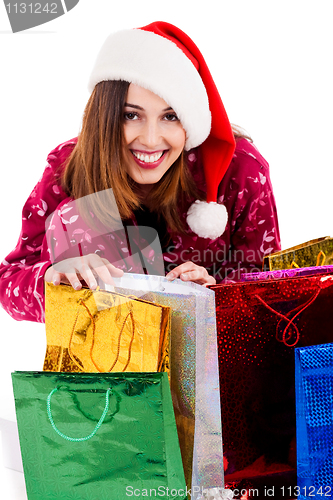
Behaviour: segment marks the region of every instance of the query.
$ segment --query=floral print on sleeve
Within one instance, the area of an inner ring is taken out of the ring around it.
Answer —
[[[44,322],[44,275],[46,270],[51,264],[49,253],[46,247],[43,243],[45,235],[45,225],[47,217],[54,211],[61,200],[67,197],[60,186],[59,177],[59,169],[77,141],[71,140],[59,146],[49,154],[45,170],[41,178],[31,193],[22,210],[22,228],[16,247],[2,262],[0,266],[0,300],[3,307],[14,319]]]
[[[229,216],[228,226],[225,233],[221,238],[224,245],[228,244],[228,253],[226,261],[222,263],[217,276],[217,281],[226,280],[237,280],[243,272],[260,271],[262,267],[262,263],[264,256],[281,248],[276,206],[269,174],[269,166],[254,145],[245,140],[239,141],[231,167],[221,185],[219,191],[220,197],[219,201],[223,201],[227,208]]]
[[[236,141],[236,147],[234,156],[218,190],[218,202],[224,204],[228,213],[228,220],[224,233],[214,240],[199,237],[189,229],[183,235],[172,235],[172,241],[164,257],[167,272],[184,262],[191,261],[200,266],[205,267],[218,283],[239,280],[243,272],[261,270],[264,255],[280,249],[280,239],[276,207],[269,174],[269,165],[252,143],[245,139]],[[201,160],[200,148],[196,148],[189,153],[187,158],[190,171],[201,194],[204,198],[206,187]],[[182,215],[185,223],[186,219],[186,211]]]
[[[73,139],[57,147],[49,154],[44,174],[32,192],[23,208],[21,233],[16,247],[0,264],[0,301],[5,310],[16,320],[44,322],[44,275],[47,268],[54,262],[75,256],[96,253],[128,272],[142,272],[142,259],[135,253],[129,253],[123,229],[113,234],[96,234],[85,225],[72,206],[70,198],[62,190],[60,180],[63,165],[75,146],[77,139]],[[185,234],[172,234],[169,246],[164,249],[163,256],[166,273],[183,262],[190,261],[207,268],[217,282],[239,279],[242,272],[260,270],[264,255],[280,249],[280,240],[276,208],[270,180],[268,164],[253,145],[243,138],[237,142],[234,157],[219,187],[218,201],[226,206],[228,214],[228,223],[222,236],[214,240],[199,237],[188,228]],[[205,196],[205,181],[200,156],[200,147],[189,152],[188,158],[189,168],[196,184]],[[135,248],[144,248],[145,244],[133,217],[130,230]],[[151,264],[158,260],[152,251],[146,256],[142,250],[147,273]],[[184,224],[187,217],[184,212]],[[48,228],[46,237],[46,221]]]

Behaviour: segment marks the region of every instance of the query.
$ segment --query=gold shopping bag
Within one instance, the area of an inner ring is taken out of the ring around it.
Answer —
[[[47,345],[43,371],[76,372],[144,372],[169,371],[169,346],[170,308],[158,304],[113,292],[102,290],[93,291],[86,288],[76,291],[70,286],[45,283],[45,317]]]
[[[263,271],[269,271],[296,268],[312,267],[314,266],[333,265],[333,238],[328,236],[309,241],[282,251],[272,253],[264,257],[263,264]]]

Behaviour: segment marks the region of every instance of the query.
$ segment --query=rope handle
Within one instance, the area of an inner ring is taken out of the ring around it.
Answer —
[[[87,436],[79,438],[74,438],[66,435],[59,430],[56,426],[53,419],[51,411],[51,400],[52,396],[55,392],[59,390],[58,388],[54,388],[50,393],[47,398],[47,414],[53,429],[62,438],[72,442],[79,442],[86,441],[92,438],[96,433],[103,423],[109,409],[109,396],[112,391],[111,387],[107,389],[105,399],[105,407],[101,417],[100,418],[93,431]]]
[[[130,316],[132,326],[132,334],[128,349],[128,356],[127,361],[122,371],[124,373],[130,363],[131,355],[131,350],[134,339],[135,333],[135,325],[133,313],[131,307],[130,310],[126,316],[124,320],[118,336],[117,351],[116,357],[113,363],[107,372],[111,372],[118,360],[120,352],[120,346],[122,334],[124,330],[127,321]],[[105,372],[105,370],[100,369],[95,361],[93,357],[93,352],[95,339],[95,335],[96,325],[95,320],[88,307],[81,298],[78,305],[82,305],[86,310],[92,322],[92,326],[93,330],[92,335],[92,344],[90,350],[90,356],[91,360],[95,367],[97,371],[101,373]],[[80,311],[78,306],[78,309],[75,320],[73,326],[70,338],[68,352],[70,357],[75,365],[82,371],[84,370],[84,367],[79,365],[74,356],[71,350],[72,341],[76,325]]]
[[[294,321],[305,309],[311,305],[318,296],[321,290],[321,287],[318,287],[318,289],[312,298],[307,301],[303,306],[299,306],[286,314],[290,315],[296,311],[297,311],[295,315],[290,318],[286,315],[280,313],[271,307],[257,294],[255,296],[266,308],[275,314],[280,318],[276,328],[276,339],[281,342],[290,347],[294,347],[298,342],[300,337],[300,333],[297,327],[294,323]],[[283,331],[281,340],[278,335],[279,334],[278,330],[282,320],[287,321],[287,324]],[[292,338],[292,330],[290,333],[289,330],[293,328],[296,334],[296,340],[292,343],[288,343]]]

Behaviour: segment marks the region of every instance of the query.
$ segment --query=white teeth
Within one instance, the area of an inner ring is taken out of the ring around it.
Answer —
[[[151,155],[146,155],[132,151],[132,154],[141,161],[145,162],[146,163],[151,163],[155,162],[159,160],[163,154],[163,150],[162,152]]]

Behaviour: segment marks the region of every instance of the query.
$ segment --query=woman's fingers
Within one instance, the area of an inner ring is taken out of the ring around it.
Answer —
[[[116,277],[120,277],[123,276],[124,272],[124,271],[114,266],[106,259],[102,259],[109,271],[111,275],[112,276]]]
[[[51,282],[55,285],[59,285],[61,281],[62,277],[62,274],[55,270],[53,266],[52,266],[48,268],[44,276],[45,281],[50,282]]]
[[[54,285],[59,285],[61,281],[61,274],[55,271],[53,273],[52,279],[49,281],[52,281]]]
[[[112,277],[120,277],[123,275],[123,271],[120,269],[118,269],[114,266],[106,259],[102,259],[94,253],[89,261],[89,264],[93,272],[93,277],[90,276],[90,281],[89,288],[97,287],[97,282],[95,278],[96,274],[104,283],[109,284],[114,286],[114,282]]]
[[[183,275],[183,279],[187,273],[192,272],[192,277],[196,279],[198,278],[199,269],[205,269],[198,266],[191,261],[189,261],[180,265],[175,268],[169,273],[166,276],[167,279],[172,280],[176,278],[181,278]]]
[[[64,276],[69,282],[75,290],[78,290],[82,288],[82,285],[79,278],[77,274],[73,271],[74,272],[67,272]]]
[[[206,281],[201,284],[206,287],[210,285],[215,285],[216,283],[216,279],[210,275],[208,273],[207,276]]]
[[[77,290],[82,288],[81,280],[84,280],[88,287],[93,290],[97,288],[97,276],[105,283],[114,286],[113,277],[122,277],[123,271],[112,265],[107,259],[101,258],[96,254],[88,254],[90,255],[65,260],[52,266],[45,272],[45,281],[51,281],[55,284],[62,282],[68,282]],[[165,276],[170,281],[179,278],[183,281],[190,281],[205,286],[217,283],[214,278],[210,276],[205,268],[196,264],[191,261],[188,261],[178,266]]]
[[[215,284],[216,280],[211,276],[210,276],[205,268],[201,266],[199,266],[192,262],[189,261],[178,266],[165,276],[170,281],[174,279],[179,278],[183,281],[189,281],[206,286],[207,285]]]
[[[58,281],[60,275],[54,270],[53,266],[50,266],[46,271],[44,277],[45,281],[49,282],[53,282],[55,285],[54,280]],[[57,284],[59,284],[58,282]]]
[[[53,268],[53,277],[52,281],[55,285],[60,283],[60,282],[72,285],[74,289],[78,290],[82,288],[81,279],[86,279],[82,276],[81,271],[83,272],[82,257],[77,258],[73,258],[64,260],[53,265],[51,269]],[[48,271],[45,275],[45,280],[48,280]]]
[[[81,280],[84,280],[88,287],[92,289],[97,289],[97,275],[104,282],[111,285],[115,285],[112,276],[119,277],[123,275],[123,271],[112,265],[107,259],[101,258],[95,254],[88,254],[90,255],[75,258],[67,259],[54,265],[47,269],[44,277],[45,281],[51,281],[56,285],[61,282],[71,284],[74,289],[78,290],[82,288]]]

